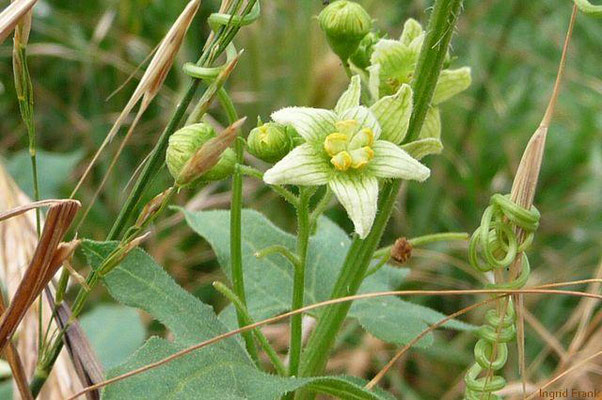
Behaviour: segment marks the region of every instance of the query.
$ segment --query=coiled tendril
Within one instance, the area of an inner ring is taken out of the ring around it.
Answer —
[[[212,13],[208,19],[208,24],[215,33],[221,26],[235,26],[240,27],[249,25],[255,21],[260,17],[260,1],[257,0],[248,14],[244,16],[233,15],[224,13]],[[237,55],[237,51],[231,41],[226,49],[226,54],[227,60],[223,65],[215,67],[203,67],[191,62],[184,64],[183,71],[188,75],[194,78],[208,80],[214,80],[219,74]]]
[[[530,271],[528,256],[524,253],[532,243],[535,232],[539,225],[540,214],[534,206],[529,210],[519,206],[510,200],[509,195],[494,194],[491,199],[489,207],[485,210],[479,226],[472,235],[469,246],[469,262],[474,269],[483,272],[506,268],[512,264],[518,255],[522,256],[521,270],[518,277],[509,282],[485,285],[489,289],[521,289],[527,281]],[[514,308],[510,299],[507,306],[488,310],[485,316],[486,323],[475,332],[479,339],[474,348],[475,363],[471,366],[464,378],[466,385],[465,400],[496,400],[501,398],[494,393],[506,386],[506,380],[501,376],[494,374],[506,364],[508,353],[507,343],[513,340],[516,332]],[[520,229],[524,232],[524,239],[516,233]]]

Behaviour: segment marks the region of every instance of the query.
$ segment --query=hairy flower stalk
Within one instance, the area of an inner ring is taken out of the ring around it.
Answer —
[[[406,143],[416,139],[420,133],[434,93],[436,83],[444,63],[454,29],[461,10],[462,0],[437,0],[429,24],[417,65],[418,74],[413,78],[412,87],[414,91],[414,106],[407,135],[405,139]],[[335,298],[356,293],[364,278],[393,208],[400,185],[400,180],[395,180],[384,186],[380,194],[379,209],[372,231],[364,240],[356,238],[353,242],[332,293],[330,297]],[[335,338],[352,304],[343,304],[329,307],[323,312],[304,353],[300,372],[300,376],[314,376],[322,372]],[[305,392],[298,395],[300,399],[314,398],[311,394]]]

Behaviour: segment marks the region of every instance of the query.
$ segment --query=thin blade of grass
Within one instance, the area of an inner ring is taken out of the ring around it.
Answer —
[[[187,5],[165,36],[130,99],[120,114],[103,142],[86,168],[82,176],[75,187],[70,197],[75,195],[86,178],[102,152],[115,136],[123,124],[126,118],[138,103],[141,100],[137,116],[134,123],[130,128],[130,132],[134,129],[136,124],[160,89],[173,63],[187,31],[200,5],[201,0],[191,0]]]

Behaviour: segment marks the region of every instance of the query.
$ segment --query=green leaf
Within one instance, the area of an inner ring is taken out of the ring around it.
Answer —
[[[9,379],[4,381],[0,382],[0,399],[12,399],[13,397],[13,384],[12,379]]]
[[[83,315],[80,319],[81,326],[90,340],[92,346],[99,358],[104,368],[109,369],[118,365],[138,349],[145,341],[146,333],[138,312],[134,309],[117,305],[102,305],[95,308],[91,311]]]
[[[251,315],[256,321],[271,317],[290,309],[292,292],[292,267],[283,256],[275,254],[259,260],[254,255],[257,251],[274,244],[284,245],[294,252],[295,238],[279,229],[258,212],[244,209],[242,221],[242,245],[247,303]],[[404,301],[395,296],[356,301],[352,307],[350,317],[356,318],[365,329],[380,339],[397,344],[405,344],[425,329],[428,324],[443,319],[444,315],[428,308]],[[310,240],[306,274],[305,305],[328,300],[350,244],[348,236],[333,222],[324,217],[319,222],[316,233]],[[229,215],[227,211],[184,212],[188,224],[211,244],[226,274],[230,277],[229,236]],[[408,271],[385,266],[376,273],[366,279],[361,288],[361,294],[395,289]],[[220,317],[229,326],[236,326],[233,310],[229,308]],[[445,326],[457,329],[470,329],[469,325],[453,320]],[[429,334],[418,345],[429,345],[433,340]],[[319,311],[311,314],[318,317]]]
[[[303,387],[325,393],[336,393],[345,399],[389,400],[391,396],[379,390],[373,392],[362,389],[365,382],[353,378],[337,377],[293,378],[275,376],[262,372],[255,367],[243,348],[235,338],[228,338],[146,372],[118,382],[105,388],[103,392],[103,399],[180,399],[273,400],[290,391]],[[150,314],[165,325],[175,337],[172,342],[156,337],[151,338],[122,365],[109,371],[107,377],[113,377],[167,357],[180,350],[226,332],[226,327],[218,320],[211,307],[201,302],[176,284],[169,276],[150,256],[140,249],[135,249],[102,281],[113,297],[124,304],[140,308]],[[84,241],[82,247],[92,267],[97,268],[105,257],[115,248],[116,243]]]
[[[41,198],[56,198],[60,197],[60,189],[62,185],[66,183],[68,178],[83,155],[83,151],[76,151],[69,153],[54,153],[42,151],[37,151],[37,161],[38,179]],[[28,150],[23,150],[12,156],[7,162],[7,169],[20,187],[30,198],[33,198],[33,181],[30,157]]]

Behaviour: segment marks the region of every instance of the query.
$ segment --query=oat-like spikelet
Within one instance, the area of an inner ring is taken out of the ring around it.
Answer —
[[[80,179],[73,192],[75,194],[89,173],[95,163],[104,149],[112,140],[136,105],[140,102],[140,105],[134,121],[130,127],[125,140],[130,136],[141,116],[145,111],[159,91],[171,67],[180,48],[186,33],[200,5],[201,0],[191,0],[187,5],[165,36],[161,42],[133,94],[113,125],[107,136],[99,148]]]

